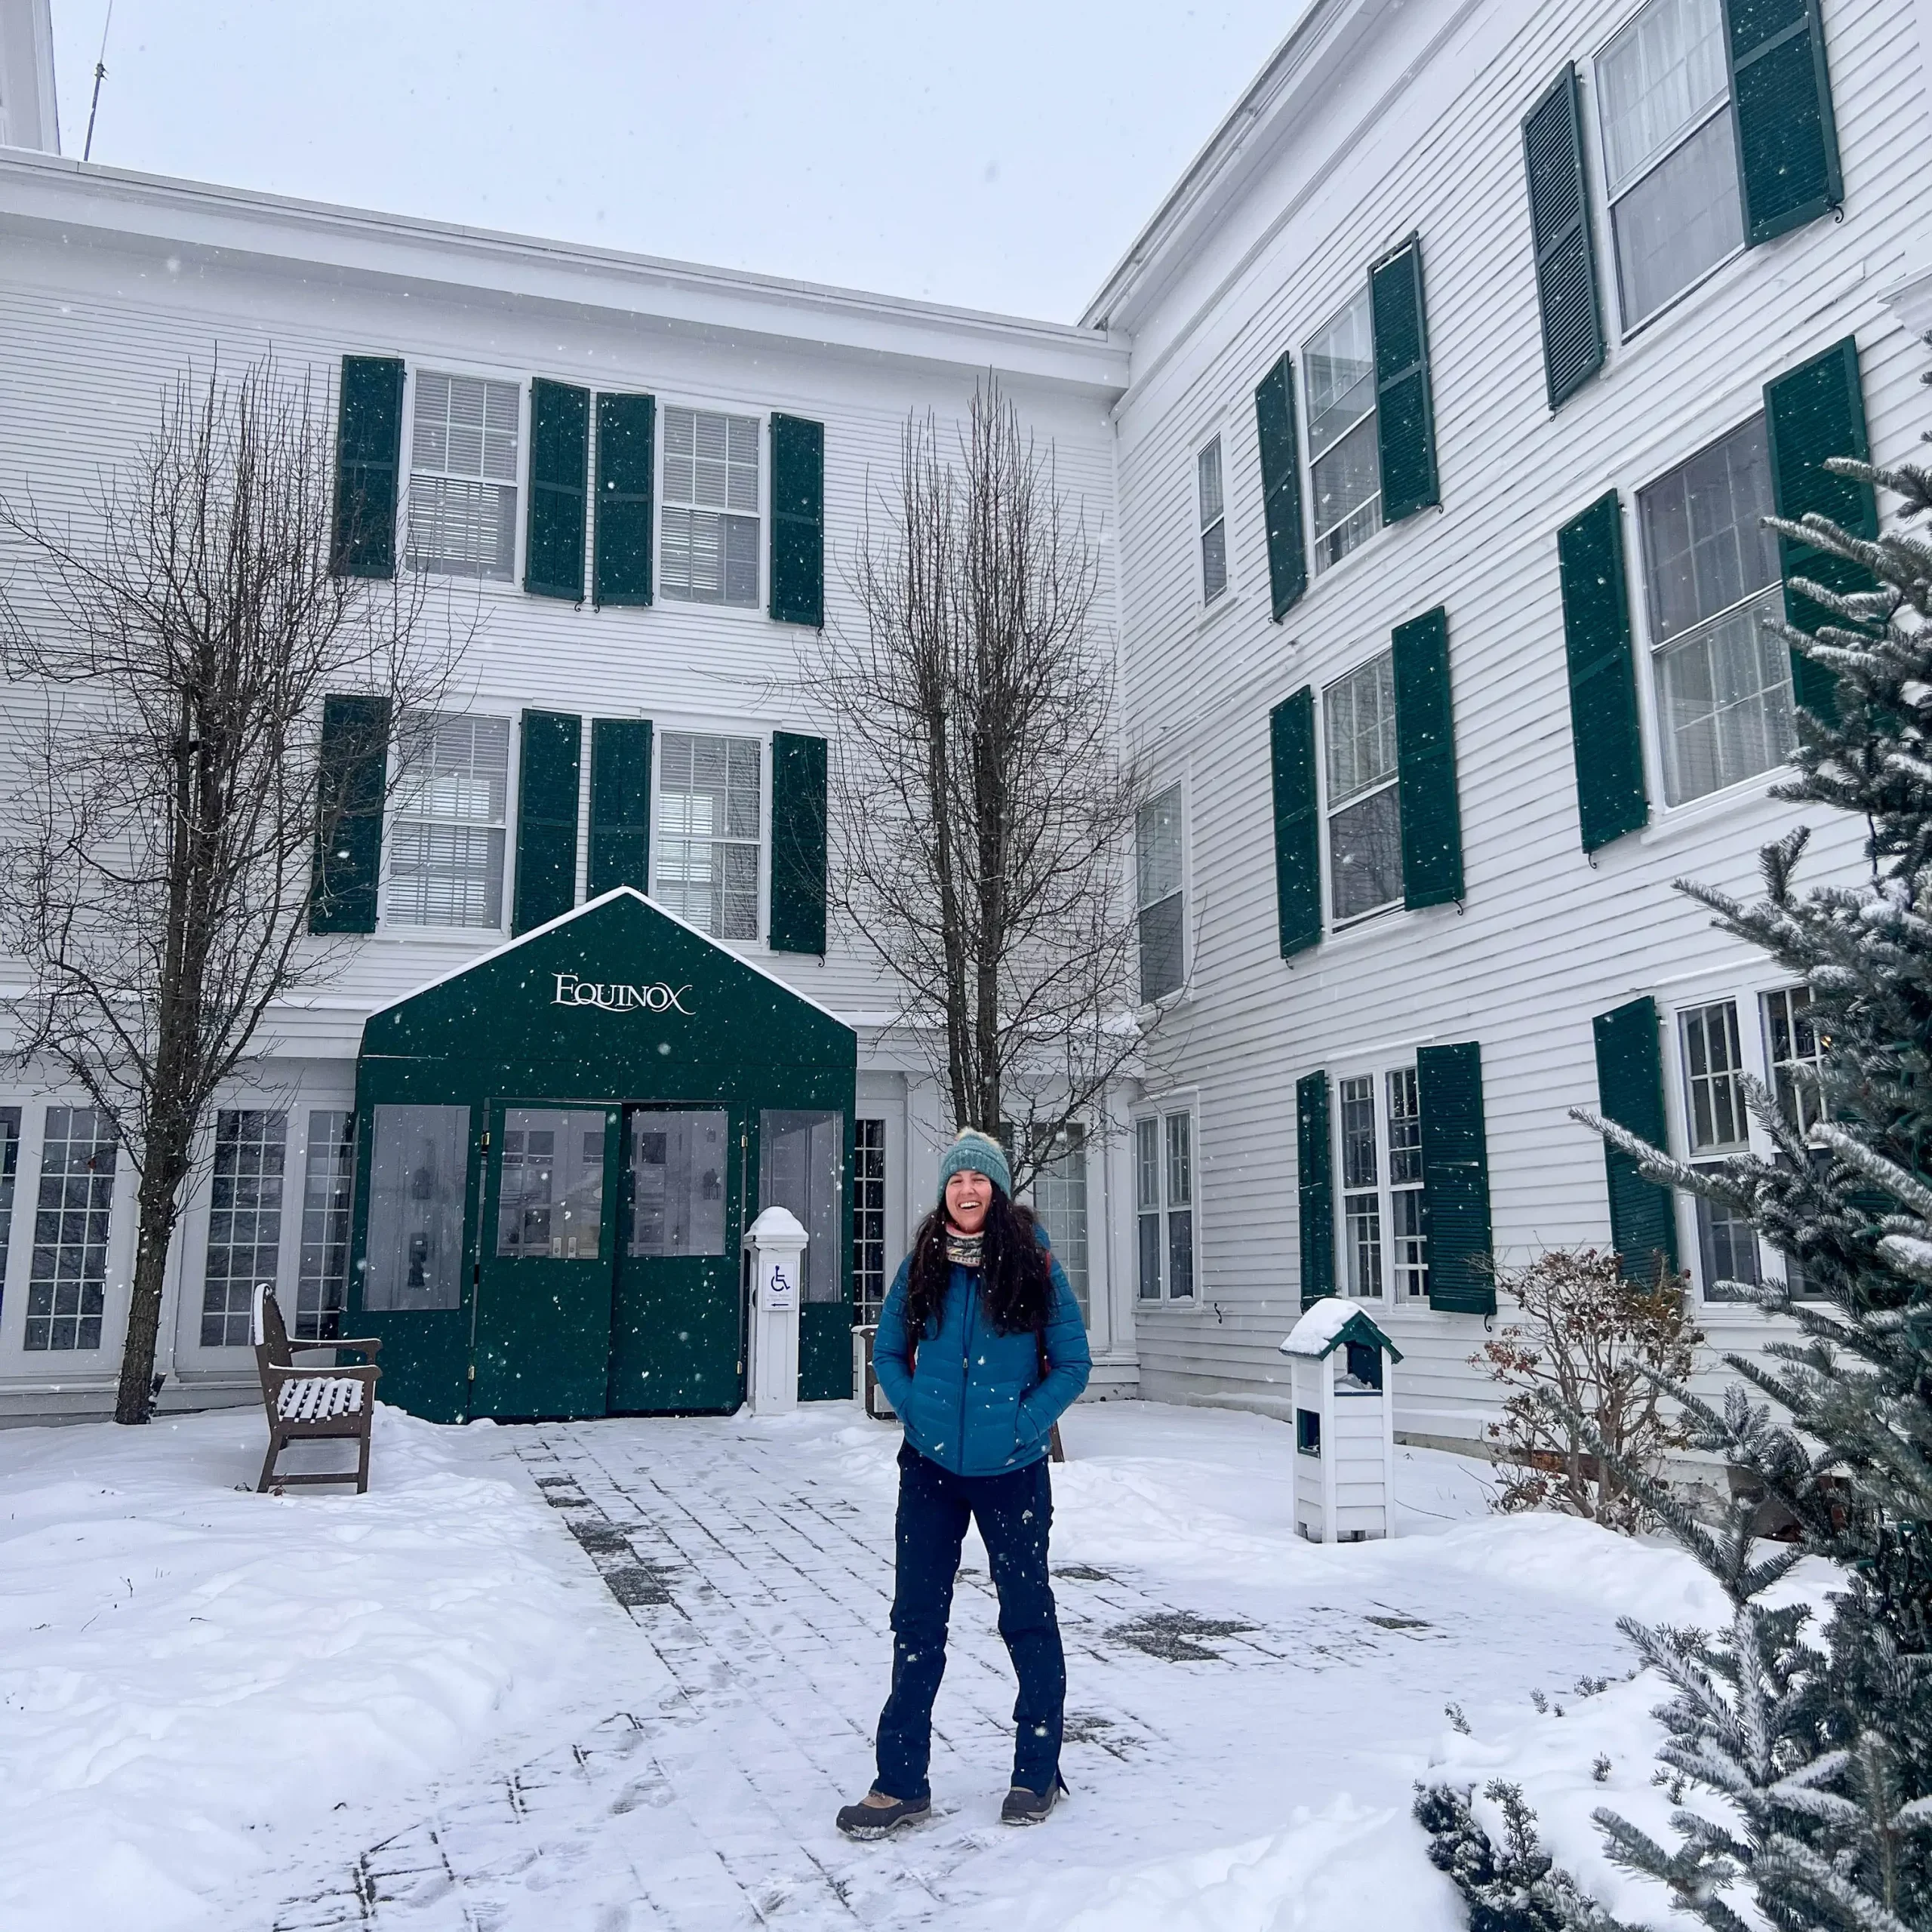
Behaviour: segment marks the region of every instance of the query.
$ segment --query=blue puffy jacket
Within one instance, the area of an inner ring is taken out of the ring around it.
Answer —
[[[1049,1258],[1053,1299],[1044,1337],[1048,1371],[1042,1376],[1041,1337],[1032,1331],[1002,1335],[995,1327],[978,1291],[978,1272],[953,1265],[943,1307],[912,1353],[906,1320],[909,1257],[900,1266],[881,1309],[873,1349],[875,1374],[915,1450],[959,1476],[978,1477],[1002,1474],[1034,1463],[1048,1452],[1052,1426],[1087,1386],[1091,1358],[1079,1307],[1057,1260]]]

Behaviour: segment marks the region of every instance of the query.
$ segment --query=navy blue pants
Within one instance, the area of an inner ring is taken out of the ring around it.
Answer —
[[[998,1625],[1018,1677],[1014,1784],[1039,1792],[1051,1789],[1057,1777],[1063,1721],[1066,1674],[1047,1564],[1052,1501],[1046,1457],[1014,1472],[980,1478],[957,1476],[905,1444],[898,1453],[901,1477],[897,1521],[896,1589],[891,1618],[895,1645],[891,1691],[878,1725],[876,1790],[900,1799],[927,1798],[932,1709],[943,1675],[953,1586],[969,1517],[976,1521],[986,1547],[1000,1607]]]

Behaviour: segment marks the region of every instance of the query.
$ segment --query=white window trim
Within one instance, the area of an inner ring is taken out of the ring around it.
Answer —
[[[1203,1173],[1198,1096],[1191,1091],[1144,1099],[1133,1106],[1128,1118],[1128,1200],[1131,1226],[1130,1254],[1130,1300],[1137,1316],[1158,1310],[1208,1310],[1213,1305],[1204,1291],[1201,1272]],[[1173,1211],[1169,1204],[1166,1120],[1182,1114],[1189,1119],[1192,1195],[1187,1210],[1192,1216],[1190,1230],[1193,1292],[1178,1298],[1171,1294],[1171,1273],[1168,1264],[1168,1217]],[[1159,1155],[1161,1249],[1161,1294],[1158,1298],[1141,1299],[1140,1292],[1139,1223],[1143,1212],[1138,1190],[1138,1130],[1142,1121],[1156,1121]],[[1090,1192],[1090,1258],[1092,1244],[1091,1223],[1093,1211]],[[1090,1167],[1090,1191],[1094,1183]],[[1090,1134],[1090,1151],[1095,1145]]]
[[[1320,804],[1319,854],[1324,933],[1333,937],[1347,934],[1407,909],[1402,893],[1375,907],[1339,919],[1334,912],[1334,888],[1329,828],[1334,813],[1373,796],[1380,789],[1394,789],[1399,786],[1399,763],[1385,786],[1360,791],[1339,805],[1332,803],[1330,797],[1327,695],[1334,688],[1383,657],[1392,657],[1392,645],[1386,647],[1338,671],[1316,687],[1318,785]]]
[[[1217,417],[1199,433],[1191,448],[1189,494],[1197,623],[1204,625],[1235,601],[1239,589],[1235,565],[1232,494],[1229,475],[1231,445],[1224,417]],[[1203,545],[1206,528],[1201,521],[1198,462],[1208,448],[1219,443],[1224,579],[1222,591],[1211,600],[1206,596]]]
[[[1191,832],[1192,828],[1191,762],[1166,782],[1151,790],[1144,802],[1151,802],[1172,789],[1180,793],[1180,828],[1181,977],[1179,986],[1152,1003],[1139,1000],[1139,917],[1137,822],[1134,858],[1134,910],[1136,919],[1134,978],[1137,1010],[1143,1014],[1163,1011],[1192,997],[1193,950],[1189,929],[1190,909],[1194,906]]]
[[[399,456],[395,557],[398,571],[415,575],[408,562],[408,531],[409,484],[413,472],[417,379],[420,372],[499,383],[514,387],[518,396],[518,442],[512,567],[509,578],[445,577],[441,582],[492,595],[521,595],[526,565],[529,481],[531,374],[526,370],[509,371],[500,365],[472,362],[460,358],[431,355],[406,360]],[[554,379],[574,381],[574,377]]]
[[[756,741],[759,747],[759,800],[757,932],[750,940],[731,940],[705,934],[706,939],[739,953],[769,953],[773,731],[786,727],[747,722],[743,718],[726,721],[713,715],[660,715],[652,718],[650,789],[651,811],[647,898],[668,912],[658,894],[658,870],[664,827],[660,783],[663,741],[666,733],[720,737]],[[731,606],[691,606],[695,609],[730,611]]]
[[[772,458],[771,425],[774,407],[763,403],[667,393],[660,389],[656,396],[653,456],[652,567],[654,598],[678,611],[736,620],[768,618],[770,598],[771,502]],[[749,605],[707,602],[671,596],[662,590],[663,511],[665,506],[666,419],[673,408],[751,418],[757,423],[758,454],[757,563],[758,582],[757,598]]]
[[[376,937],[474,949],[507,938],[513,921],[518,828],[519,824],[522,705],[500,709],[485,702],[463,712],[438,714],[507,719],[509,726],[506,786],[504,868],[497,924],[494,927],[451,926],[408,922],[392,917],[390,884],[394,832],[398,818],[398,741],[392,726],[385,759],[385,789]]]
[[[1393,528],[1383,515],[1379,431],[1377,438],[1377,476],[1376,528],[1335,562],[1324,565],[1318,561],[1320,539],[1315,528],[1315,497],[1313,470],[1315,460],[1312,448],[1312,415],[1307,392],[1308,344],[1313,334],[1327,325],[1356,295],[1337,297],[1316,310],[1294,338],[1297,430],[1301,469],[1299,493],[1306,499],[1302,511],[1309,592],[1377,544]],[[1371,263],[1364,263],[1354,280],[1357,294],[1370,285]],[[1379,397],[1367,414],[1375,416],[1380,409]],[[1373,346],[1371,307],[1371,353]]]
[[[1395,1228],[1387,1110],[1387,1079],[1391,1073],[1416,1069],[1419,1046],[1429,1043],[1426,1040],[1402,1048],[1388,1049],[1373,1057],[1339,1064],[1330,1069],[1330,1155],[1334,1197],[1332,1263],[1336,1295],[1352,1304],[1368,1306],[1392,1315],[1432,1312],[1432,1305],[1426,1295],[1411,1296],[1395,1293]],[[1371,1081],[1374,1111],[1377,1176],[1375,1189],[1380,1226],[1380,1280],[1377,1295],[1357,1297],[1347,1292],[1349,1247],[1345,1199],[1350,1191],[1345,1180],[1342,1090],[1343,1082],[1364,1077]],[[1399,1192],[1413,1191],[1407,1183]]]

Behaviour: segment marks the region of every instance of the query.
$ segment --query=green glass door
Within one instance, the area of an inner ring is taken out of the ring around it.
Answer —
[[[739,1263],[747,1152],[745,1126],[724,1109],[635,1108],[626,1109],[614,1321],[612,1333],[608,1407],[622,1413],[728,1412],[739,1405],[743,1390],[743,1331]]]
[[[471,1414],[509,1419],[572,1417],[604,1414],[611,1350],[620,1109],[603,1106],[548,1106],[498,1103],[491,1108],[473,1346]]]

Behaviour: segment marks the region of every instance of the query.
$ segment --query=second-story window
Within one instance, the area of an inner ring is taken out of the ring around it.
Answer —
[[[664,410],[660,582],[663,595],[680,600],[755,607],[759,601],[759,448],[761,426],[758,418],[675,407]]]
[[[1176,784],[1140,806],[1137,818],[1137,874],[1140,1000],[1149,1004],[1180,989],[1184,980],[1184,949],[1181,792]]]
[[[1781,609],[1777,543],[1761,521],[1773,508],[1764,423],[1758,416],[1638,494],[1667,799],[1675,804],[1743,780],[1782,762],[1795,743],[1789,651],[1782,641],[1765,631],[1761,619]]]
[[[1303,350],[1316,571],[1327,568],[1360,544],[1379,527],[1380,487],[1376,424],[1375,358],[1370,291],[1367,285],[1311,338]]]
[[[1634,328],[1744,244],[1721,0],[1651,0],[1606,48],[1595,66],[1621,311],[1625,329]]]
[[[761,829],[761,743],[755,740],[670,731],[663,733],[660,758],[657,822],[655,896],[667,909],[715,939],[750,941],[757,937]]]
[[[516,384],[426,371],[415,374],[407,536],[408,558],[414,568],[435,573],[509,580],[514,573],[520,395]]]
[[[395,794],[390,834],[384,841],[388,863],[383,904],[385,920],[398,924],[493,929],[502,924],[510,723],[508,718],[419,712],[404,716],[396,734],[401,774]]]
[[[1223,595],[1227,587],[1227,561],[1220,438],[1217,435],[1199,451],[1197,458],[1197,489],[1203,602],[1211,605]]]
[[[1392,657],[1386,652],[1328,688],[1323,695],[1326,744],[1331,915],[1337,923],[1351,920],[1401,900],[1403,891],[1400,822],[1396,786],[1397,764]]]

